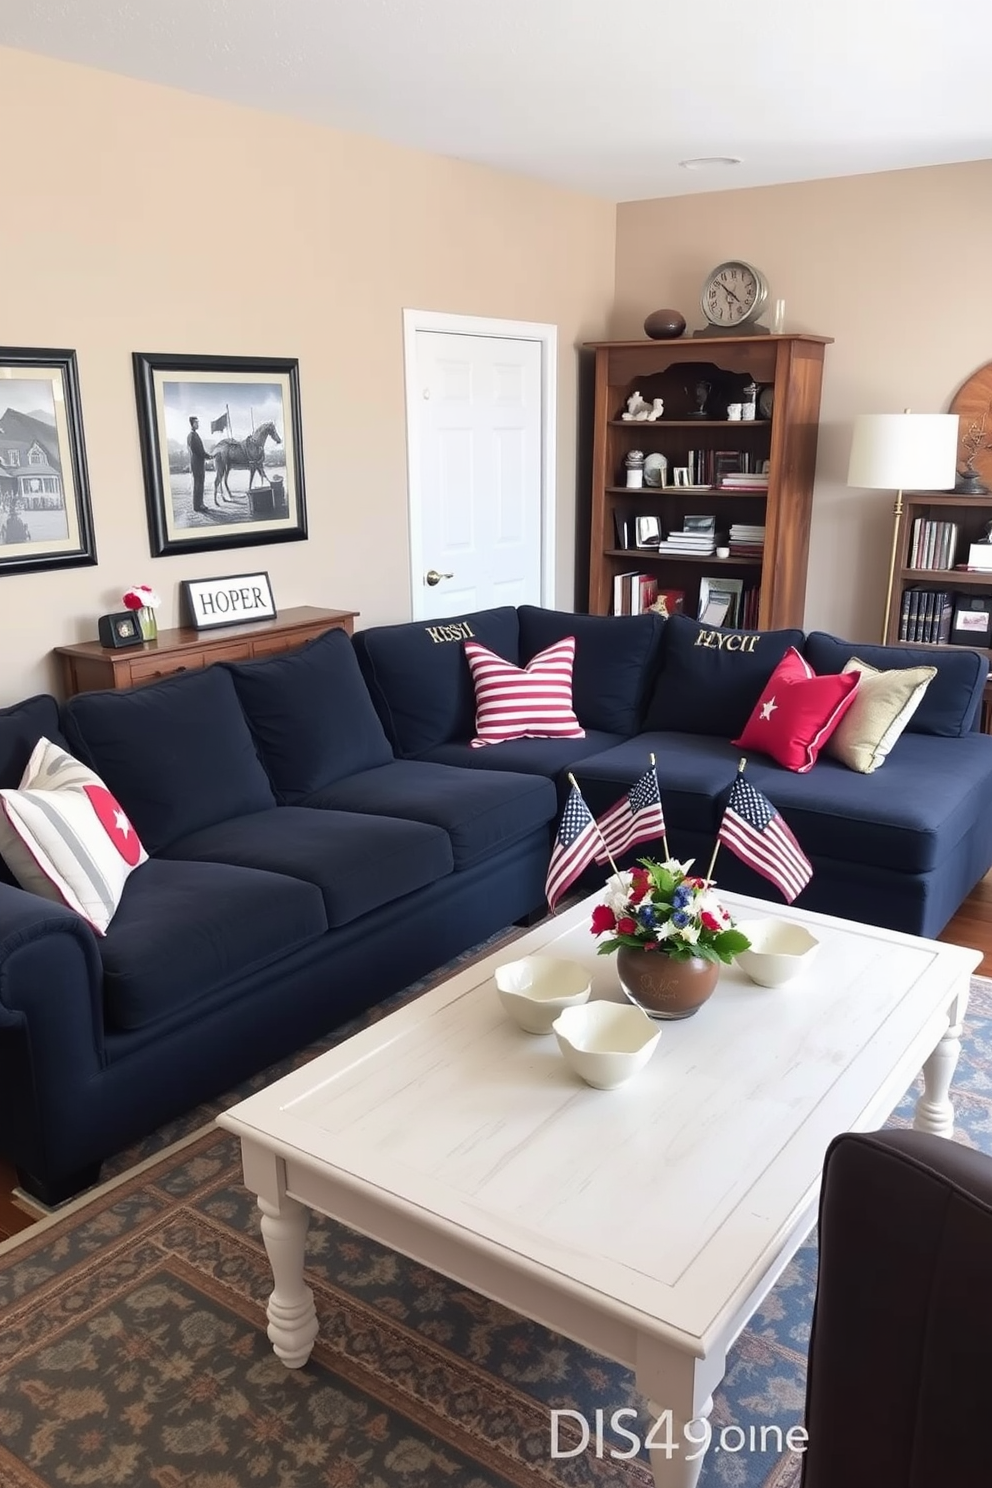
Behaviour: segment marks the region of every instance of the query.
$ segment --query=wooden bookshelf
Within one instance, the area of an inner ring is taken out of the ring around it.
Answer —
[[[590,343],[595,361],[588,609],[602,615],[612,611],[614,575],[637,567],[657,577],[660,588],[684,590],[686,614],[697,614],[700,578],[717,573],[740,577],[747,586],[759,585],[758,625],[761,629],[803,624],[811,508],[824,351],[831,337],[758,335],[658,341],[646,340]],[[657,513],[665,532],[679,530],[687,513],[716,516],[718,545],[725,545],[731,523],[764,526],[764,556],[715,557],[618,546],[617,521]],[[687,465],[689,450],[701,452],[705,464],[714,453],[740,453],[755,472],[768,460],[768,490],[698,489],[673,485],[630,489],[625,486],[624,458],[633,449],[664,454],[671,470]],[[726,419],[727,403],[742,401],[741,389],[753,380],[772,402],[770,416],[749,421]],[[666,412],[655,422],[624,421],[620,416],[635,389],[649,402],[662,396]],[[695,386],[700,380],[710,383],[706,418],[688,416],[696,405]]]

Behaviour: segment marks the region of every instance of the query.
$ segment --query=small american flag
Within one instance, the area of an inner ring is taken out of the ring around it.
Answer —
[[[811,879],[813,870],[794,836],[770,801],[744,779],[740,772],[735,780],[717,839],[779,888],[787,902],[791,903]]]
[[[601,843],[599,828],[577,786],[573,784],[562,816],[546,879],[546,895],[549,906],[553,911],[558,900],[568,887],[595,858]]]
[[[666,830],[655,767],[651,766],[636,782],[625,795],[597,821],[604,845],[596,855],[596,863],[605,863],[610,855],[618,857],[635,843],[656,839],[664,836]]]

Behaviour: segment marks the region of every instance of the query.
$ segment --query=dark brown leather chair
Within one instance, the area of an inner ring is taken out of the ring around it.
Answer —
[[[819,1222],[819,1273],[809,1355],[806,1415],[809,1443],[803,1466],[802,1488],[989,1488],[992,1483],[992,1158],[943,1139],[909,1130],[840,1135],[830,1146],[825,1163]]]

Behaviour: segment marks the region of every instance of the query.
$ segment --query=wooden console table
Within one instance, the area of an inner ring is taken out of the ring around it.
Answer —
[[[156,640],[118,650],[104,647],[96,640],[56,648],[66,698],[85,691],[129,688],[189,670],[200,669],[218,661],[240,661],[270,656],[293,650],[331,629],[340,628],[350,635],[358,612],[304,606],[285,610],[277,619],[201,631],[186,627],[161,631]]]

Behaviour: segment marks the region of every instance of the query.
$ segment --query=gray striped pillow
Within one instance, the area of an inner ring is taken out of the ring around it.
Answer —
[[[118,907],[128,875],[148,857],[126,814],[98,776],[47,738],[39,739],[17,789],[0,789],[0,853],[22,888],[61,903],[84,917],[98,934],[104,935]]]

